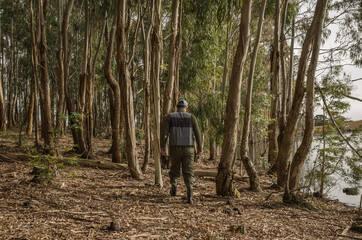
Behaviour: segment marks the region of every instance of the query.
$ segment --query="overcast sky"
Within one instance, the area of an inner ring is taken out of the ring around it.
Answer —
[[[350,109],[344,116],[350,119],[355,121],[358,120],[362,120],[362,102],[346,98],[346,99],[350,104]],[[347,65],[343,67],[343,71],[350,76],[352,80],[355,79],[362,78],[362,69],[355,66],[349,65],[353,63],[352,62],[351,60],[346,60],[341,63],[341,64],[345,64]],[[336,35],[338,28],[336,25],[331,25],[328,27],[331,31],[331,34],[327,41],[326,40],[325,44],[320,47],[323,49],[327,49],[332,48],[338,46],[335,42],[336,38]],[[360,99],[362,99],[362,80],[354,82],[353,83],[353,89],[351,95]],[[320,60],[322,60],[321,57]]]
[[[350,108],[348,112],[343,116],[353,121],[362,120],[362,102],[346,98],[345,100],[350,103]],[[356,79],[362,78],[362,69],[352,65],[352,60],[348,59],[336,65],[343,64],[347,65],[343,67],[343,71],[350,76],[351,80]],[[329,49],[339,46],[336,42],[336,36],[339,27],[335,24],[331,24],[327,27],[332,32],[327,40],[321,47],[321,49]],[[362,80],[353,82],[353,89],[350,96],[356,97],[362,100]],[[307,4],[302,4],[300,13],[303,13],[298,17],[304,17],[308,15],[314,14],[315,3],[311,5],[313,10],[307,8],[311,6]],[[322,114],[322,110],[319,108],[315,108],[315,115]],[[331,12],[328,13],[330,17],[334,16],[338,13],[329,11]],[[323,54],[321,54],[318,61],[323,61]],[[319,64],[318,68],[324,68],[325,66]],[[339,19],[340,19],[346,16],[341,15]],[[300,55],[300,51],[295,53]],[[362,39],[362,33],[358,33],[361,35]]]

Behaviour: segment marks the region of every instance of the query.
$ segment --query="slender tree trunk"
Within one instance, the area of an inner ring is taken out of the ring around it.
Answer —
[[[217,157],[217,147],[215,139],[215,130],[211,125],[209,140],[210,140],[209,145],[210,153],[209,160],[215,160]]]
[[[57,141],[59,140],[59,136],[62,134],[62,130],[64,122],[61,117],[62,114],[64,114],[64,104],[65,100],[64,85],[64,54],[62,24],[63,7],[62,0],[58,0],[58,41],[59,43],[57,56],[58,58],[58,101],[57,105],[56,124],[57,133],[56,140]],[[66,11],[67,13],[69,9],[67,7]]]
[[[297,76],[295,89],[292,106],[290,111],[288,115],[287,121],[281,142],[280,148],[277,160],[277,184],[281,187],[285,187],[287,179],[289,160],[292,145],[294,141],[294,134],[300,110],[301,109],[305,91],[304,82],[308,61],[310,55],[310,51],[316,38],[318,22],[320,21],[320,17],[324,18],[325,7],[327,0],[318,0],[314,16],[311,24],[306,34],[306,37],[303,43],[301,54],[298,66],[298,72]]]
[[[121,162],[121,156],[119,146],[119,136],[120,130],[119,132],[120,120],[120,99],[121,97],[119,83],[115,78],[112,73],[111,64],[113,49],[115,35],[116,29],[116,17],[115,15],[113,22],[109,37],[104,70],[106,78],[112,90],[112,96],[110,96],[113,100],[111,105],[112,127],[112,145],[111,149],[112,157],[112,162]]]
[[[271,101],[270,116],[273,122],[268,126],[268,133],[269,145],[268,160],[271,165],[275,164],[275,160],[277,156],[278,150],[277,135],[278,137],[278,113],[279,109],[278,105],[279,101],[279,80],[280,72],[279,68],[280,64],[280,60],[279,56],[280,52],[280,0],[275,0],[276,3],[275,8],[275,16],[274,35],[274,39],[272,55],[272,70],[271,68],[272,76],[270,86],[271,93],[273,97]]]
[[[31,135],[33,130],[33,125],[34,107],[35,94],[34,87],[35,81],[32,80],[31,83],[31,87],[30,91],[31,91],[28,108],[27,115],[27,128],[26,133],[27,135]]]
[[[221,157],[216,178],[216,191],[218,195],[232,195],[234,191],[233,184],[233,171],[234,159],[236,148],[237,132],[240,109],[240,101],[242,73],[248,50],[249,42],[251,11],[252,0],[245,0],[242,7],[241,14],[240,32],[239,41],[235,56],[234,58],[232,71],[230,81],[230,86],[227,103],[225,123]]]
[[[48,3],[47,0],[39,0],[40,12],[41,33],[40,44],[39,48],[40,52],[41,81],[41,85],[43,93],[42,103],[42,121],[44,129],[44,139],[45,147],[46,151],[50,154],[54,154],[53,143],[54,137],[52,124],[50,98],[50,84],[48,71],[47,54],[46,23],[46,12]]]
[[[178,32],[176,40],[176,46],[175,44],[176,49],[175,58],[175,81],[174,85],[173,102],[172,104],[176,110],[177,107],[176,107],[179,96],[179,75],[181,59],[182,47],[182,8],[183,0],[180,0],[180,4],[178,16],[179,20],[178,21],[179,26],[178,27]]]
[[[81,116],[80,123],[81,129],[80,127],[78,138],[78,143],[79,149],[83,157],[87,158],[90,154],[90,146],[88,146],[86,141],[88,129],[86,123],[87,118],[86,107],[86,100],[87,88],[89,88],[87,79],[87,75],[88,71],[87,72],[89,57],[90,31],[89,10],[88,4],[88,0],[84,0],[84,4],[85,24],[85,30],[83,55],[81,69],[81,73],[79,77],[79,82],[78,103],[77,101],[78,108],[78,112]]]
[[[241,159],[246,170],[248,174],[250,182],[250,191],[261,191],[259,178],[257,173],[253,165],[253,164],[248,155],[248,150],[249,152],[248,146],[250,130],[251,109],[252,101],[253,79],[257,57],[258,50],[262,29],[264,18],[264,16],[267,0],[263,0],[262,9],[260,13],[258,26],[252,58],[251,62],[247,87],[247,93],[245,105],[244,123],[243,128],[242,134],[240,151],[241,155]]]
[[[34,16],[33,18],[34,13],[32,4],[32,0],[29,0],[29,6],[30,12],[29,10],[30,20],[31,39],[32,53],[32,59],[33,75],[34,97],[34,115],[33,120],[34,118],[35,138],[35,146],[38,147],[40,142],[39,135],[39,111],[38,113],[39,106],[38,101],[39,103],[39,97],[38,84],[39,80],[38,69],[38,53],[37,55],[38,50],[39,32],[40,34],[39,27],[37,27],[38,31],[38,35],[35,35],[34,28]],[[39,25],[38,22],[40,21],[37,21],[37,26]]]
[[[169,46],[168,67],[168,73],[165,92],[163,102],[163,108],[161,124],[162,125],[167,115],[171,112],[172,108],[172,103],[174,102],[173,98],[175,85],[176,53],[176,42],[178,30],[178,24],[179,16],[178,18],[180,4],[180,0],[172,0],[172,6],[171,29],[171,33]]]
[[[7,105],[8,103],[7,112],[8,110],[7,119],[8,117],[7,124],[7,128],[10,129],[13,127],[13,118],[12,120],[13,112],[13,107],[12,109],[13,103],[13,91],[12,87],[13,83],[13,77],[14,53],[14,49],[13,44],[14,46],[13,39],[13,18],[11,18],[10,23],[11,30],[10,41],[10,64],[8,72],[8,85],[7,94],[8,98]]]
[[[149,26],[146,33],[144,26],[144,23],[142,19],[142,28],[144,47],[144,54],[143,58],[144,62],[144,73],[143,71],[144,81],[143,87],[144,89],[143,93],[144,95],[144,109],[143,113],[144,117],[144,122],[143,122],[145,134],[145,146],[144,159],[142,169],[143,172],[146,172],[148,165],[150,154],[151,148],[150,127],[151,129],[150,114],[150,60],[151,62],[150,53],[150,49],[152,25],[153,20],[154,16],[154,5],[152,1],[152,5],[149,8]]]
[[[225,56],[224,63],[222,80],[221,93],[221,98],[222,106],[221,110],[223,109],[224,105],[225,91],[228,77],[229,61],[229,50],[231,37],[231,33],[230,33],[232,29],[232,21],[231,23],[227,23],[227,30],[225,42]],[[224,119],[223,114],[224,114],[222,110],[221,115],[223,120]]]
[[[288,114],[291,108],[292,104],[292,100],[293,80],[294,79],[293,75],[294,57],[294,50],[295,32],[295,16],[292,21],[292,34],[290,52],[289,63],[289,67],[288,86],[288,90],[287,109],[287,114]]]
[[[284,58],[285,58],[284,46],[285,44],[285,35],[284,30],[286,19],[287,14],[288,0],[285,0],[283,3],[281,18],[281,22],[280,41],[280,56],[281,74],[282,82],[281,87],[282,85],[281,94],[282,94],[281,99],[282,104],[281,105],[281,109],[280,113],[281,115],[279,119],[279,126],[280,132],[278,140],[278,144],[280,145],[282,134],[286,122],[287,110],[287,96],[288,90],[286,73],[285,64]]]
[[[118,0],[117,29],[117,63],[119,75],[119,80],[121,88],[121,99],[122,97],[121,105],[125,115],[126,147],[126,158],[132,177],[136,179],[141,179],[141,174],[137,158],[136,149],[136,143],[135,130],[134,117],[133,94],[131,82],[130,75],[127,62],[127,55],[126,24],[126,0]]]
[[[162,29],[161,0],[152,1],[155,6],[155,14],[154,29],[151,44],[152,42],[151,63],[151,75],[153,94],[153,119],[154,123],[153,130],[153,153],[155,165],[155,184],[161,188],[163,187],[163,183],[161,167],[160,156],[161,149],[160,142],[160,76],[161,72],[162,52],[163,47],[162,40],[163,40],[162,33]]]
[[[2,59],[1,57],[2,63],[1,73],[0,82],[0,131],[6,131],[6,106],[4,97],[3,86],[3,79],[4,74],[3,67],[5,63],[4,62],[4,53],[2,43],[2,33],[1,28],[2,24],[1,23],[1,18],[0,21],[0,50],[2,54]]]
[[[318,17],[315,23],[316,27],[315,38],[312,49],[312,54],[307,76],[306,93],[306,107],[305,126],[305,130],[302,142],[296,153],[293,158],[290,171],[289,186],[289,190],[294,190],[298,188],[299,177],[302,170],[302,167],[308,154],[310,150],[313,138],[314,126],[314,97],[315,75],[316,69],[317,67],[322,34],[324,21],[326,15],[326,11],[328,3],[328,0],[320,0],[321,4],[320,9],[316,9],[316,15],[318,12]]]

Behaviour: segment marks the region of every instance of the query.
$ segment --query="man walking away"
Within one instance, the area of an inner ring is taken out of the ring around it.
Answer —
[[[184,100],[179,100],[177,104],[177,112],[168,114],[161,132],[161,155],[165,156],[166,152],[165,147],[168,136],[170,136],[169,143],[170,148],[169,149],[171,164],[170,171],[169,173],[171,186],[170,193],[171,196],[176,196],[177,186],[177,181],[180,176],[180,168],[182,165],[182,171],[185,184],[187,188],[187,203],[192,204],[193,198],[194,172],[193,166],[194,162],[194,137],[196,138],[197,146],[197,154],[202,154],[202,146],[200,134],[197,121],[194,115],[186,112],[187,111],[188,103]]]

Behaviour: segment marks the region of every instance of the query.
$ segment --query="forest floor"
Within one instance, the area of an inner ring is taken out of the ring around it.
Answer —
[[[351,231],[347,231],[358,214],[358,208],[348,207],[336,201],[309,197],[308,201],[315,206],[314,210],[282,203],[282,193],[270,188],[276,177],[260,173],[263,193],[248,192],[248,181],[235,181],[235,186],[240,192],[240,198],[229,198],[216,196],[214,178],[196,178],[194,205],[186,204],[186,189],[181,179],[176,197],[169,196],[168,170],[163,170],[165,187],[161,189],[154,185],[153,162],[141,181],[133,180],[127,170],[105,170],[75,166],[67,166],[61,169],[55,179],[46,184],[33,183],[31,174],[33,167],[30,163],[18,161],[12,163],[0,161],[0,239],[202,239],[362,239],[362,235]],[[23,138],[23,147],[17,147],[18,135],[12,132],[0,135],[0,154],[25,153],[30,149],[32,140]],[[106,153],[110,145],[110,140],[96,138],[94,142],[95,159],[111,159]],[[196,164],[197,169],[217,170],[217,162],[203,159]],[[68,136],[61,139],[58,149],[63,149],[62,155],[71,148],[72,139]],[[108,230],[112,221],[119,224],[119,231]],[[139,159],[141,164],[142,150],[139,146]]]

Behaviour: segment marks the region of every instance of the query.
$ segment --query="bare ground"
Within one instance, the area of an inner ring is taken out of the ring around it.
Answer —
[[[282,194],[268,188],[274,181],[274,177],[261,173],[263,193],[247,192],[248,182],[238,182],[234,183],[240,192],[240,198],[230,198],[220,197],[215,194],[215,184],[213,178],[196,178],[195,201],[193,205],[186,204],[185,196],[186,192],[184,185],[181,180],[177,197],[170,197],[167,170],[163,171],[165,186],[162,190],[154,185],[154,176],[152,170],[147,171],[142,181],[132,180],[128,171],[103,170],[77,167],[65,167],[50,184],[36,184],[31,182],[32,165],[22,162],[9,163],[0,161],[0,239],[354,239],[362,239],[362,235],[346,230],[357,216],[358,209],[345,206],[336,201],[322,199],[308,198],[317,209],[311,210],[282,203]],[[27,152],[31,143],[24,138],[25,147],[18,148],[16,134],[0,135],[0,153]],[[95,157],[99,159],[110,159],[106,152],[110,144],[108,139],[95,139]],[[217,163],[203,160],[195,165],[200,169],[216,169]],[[61,140],[59,145],[64,153],[72,147],[69,137]],[[120,231],[112,231],[108,229],[112,221],[119,223]],[[246,229],[244,234],[232,232],[230,229],[240,227]],[[140,149],[139,160],[142,158]]]

